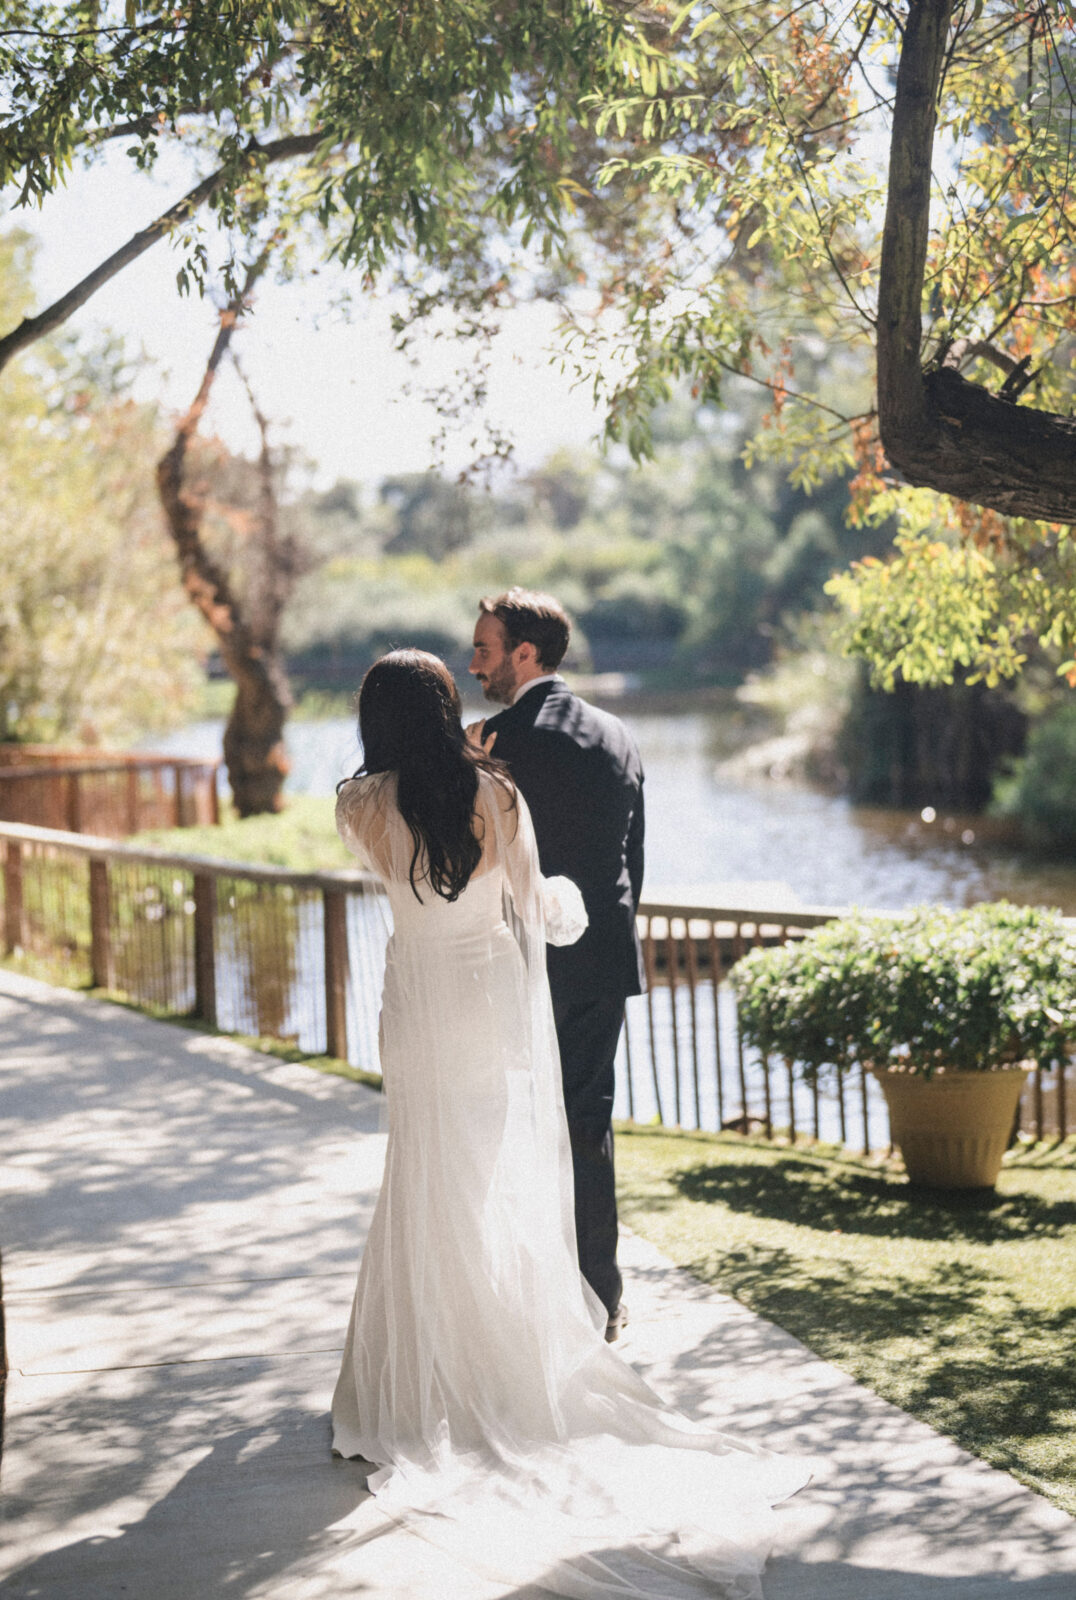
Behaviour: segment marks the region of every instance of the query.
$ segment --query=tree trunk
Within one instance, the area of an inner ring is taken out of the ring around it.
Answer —
[[[224,732],[223,753],[236,809],[240,817],[282,810],[282,785],[289,769],[283,741],[284,727],[292,699],[282,661],[276,654],[257,656],[248,652],[240,657],[234,653],[226,665],[237,686],[236,697]]]
[[[283,744],[284,723],[292,702],[284,669],[273,640],[262,637],[243,613],[228,578],[205,547],[201,535],[205,499],[184,484],[184,467],[188,445],[194,436],[247,296],[266,263],[265,255],[249,269],[242,293],[225,309],[198,395],[179,425],[173,445],[158,464],[158,487],[167,525],[177,551],[184,589],[214,631],[225,667],[237,686],[237,694],[224,736],[224,758],[237,811],[241,817],[280,810],[282,785],[289,767]]]
[[[929,230],[930,181],[938,91],[953,7],[952,0],[910,0],[896,82],[879,290],[877,350],[879,424],[882,443],[891,464],[913,485],[928,487],[1006,515],[1063,523],[1076,523],[1076,420],[1023,406],[971,383],[949,368],[923,373],[921,353],[923,292]]]

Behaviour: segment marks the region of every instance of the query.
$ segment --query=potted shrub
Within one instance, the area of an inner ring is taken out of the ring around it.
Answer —
[[[999,902],[956,911],[924,906],[903,914],[852,914],[816,928],[803,940],[751,952],[733,970],[743,1039],[763,1053],[784,1056],[810,1080],[856,1064],[875,1074],[886,1095],[893,1135],[912,1182],[951,1188],[993,1187],[1010,1136],[1023,1082],[1031,1067],[1049,1068],[1065,1060],[1076,1037],[1076,932],[1056,912]]]

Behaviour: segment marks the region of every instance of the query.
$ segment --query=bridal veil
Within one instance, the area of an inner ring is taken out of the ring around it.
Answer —
[[[376,1464],[368,1483],[385,1511],[493,1578],[587,1600],[640,1595],[659,1600],[706,1594],[754,1600],[773,1531],[770,1507],[804,1484],[809,1468],[695,1424],[674,1411],[604,1341],[605,1311],[578,1272],[571,1163],[545,963],[546,939],[570,942],[584,927],[571,886],[543,881],[526,803],[496,778],[482,772],[476,810],[483,847],[480,866],[455,902],[445,901],[424,884],[413,838],[396,805],[393,774],[366,776],[344,786],[337,809],[341,835],[384,880],[392,915],[381,1016],[381,1058],[389,1117],[385,1173],[360,1272],[333,1409],[334,1449]]]

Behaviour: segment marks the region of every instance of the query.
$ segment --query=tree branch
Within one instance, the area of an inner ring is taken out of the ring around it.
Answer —
[[[1012,516],[1065,524],[1076,523],[1076,420],[1018,405],[1005,393],[996,396],[964,379],[948,365],[924,375],[922,363],[922,306],[929,231],[930,182],[938,89],[945,58],[953,0],[910,0],[896,84],[878,300],[877,369],[880,438],[891,464],[907,481]]]
[[[307,552],[293,533],[282,531],[268,420],[261,408],[245,370],[233,347],[230,351],[231,362],[246,392],[259,433],[260,445],[258,464],[259,508],[257,520],[256,560],[253,564],[253,579],[248,583],[247,596],[251,627],[263,650],[274,653],[278,648],[281,617],[298,580],[312,565]]]
[[[66,294],[40,313],[26,319],[0,339],[0,370],[17,354],[64,323],[102,287],[159,240],[184,222],[227,182],[234,170],[233,164],[224,164],[98,266]],[[243,158],[253,165],[257,163],[269,164],[315,151],[325,138],[324,132],[317,131],[306,134],[290,136],[262,145],[251,141],[243,152]]]

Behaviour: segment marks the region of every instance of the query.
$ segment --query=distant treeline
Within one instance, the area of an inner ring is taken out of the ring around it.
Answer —
[[[809,494],[771,466],[747,470],[740,458],[745,423],[671,407],[660,420],[658,458],[641,468],[596,454],[560,452],[504,490],[487,492],[431,472],[388,478],[367,498],[350,482],[307,497],[301,512],[324,561],[306,580],[289,613],[285,641],[293,671],[308,685],[333,689],[390,645],[408,642],[430,648],[458,663],[468,649],[478,596],[514,583],[554,591],[576,620],[575,664],[586,671],[631,671],[659,683],[737,682],[771,660],[791,620],[824,606],[823,584],[856,554],[883,552],[892,530],[853,531],[846,528],[847,483],[838,477]]]

